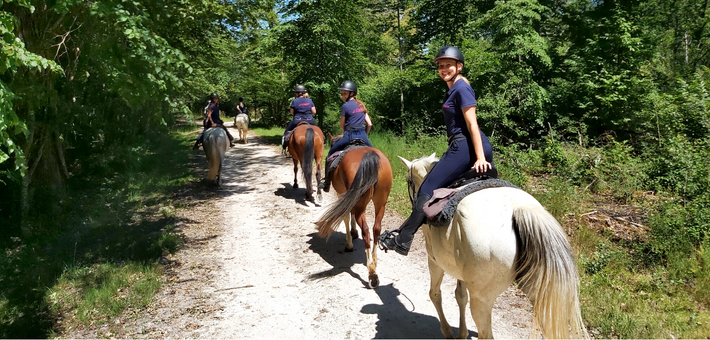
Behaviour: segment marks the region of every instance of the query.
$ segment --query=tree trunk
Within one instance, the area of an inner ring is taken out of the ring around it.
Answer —
[[[29,202],[29,187],[31,183],[31,177],[28,172],[24,174],[26,175],[22,177],[21,194],[21,231],[24,236],[28,236],[31,234],[28,222],[29,209],[30,205]],[[28,130],[26,142],[22,149],[25,156],[24,161],[25,169],[29,169],[31,158],[29,157],[32,146],[34,142],[34,136],[36,127],[35,120],[35,114],[33,110],[28,110],[26,122]]]
[[[324,125],[324,118],[325,114],[324,109],[325,95],[323,89],[319,89],[318,91],[319,95],[318,97],[316,106],[318,122],[318,126],[323,127]]]

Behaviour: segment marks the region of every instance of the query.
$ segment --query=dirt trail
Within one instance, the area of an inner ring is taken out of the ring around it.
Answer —
[[[367,290],[364,243],[357,239],[354,253],[344,253],[345,234],[343,226],[327,241],[318,237],[313,223],[324,209],[304,200],[305,189],[292,189],[293,169],[291,159],[280,155],[280,148],[251,135],[250,142],[230,149],[223,170],[223,187],[215,192],[195,186],[193,190],[203,190],[213,197],[179,212],[188,222],[179,226],[186,237],[186,245],[175,254],[163,259],[167,269],[167,281],[152,304],[145,310],[135,312],[119,319],[121,331],[105,326],[86,334],[75,334],[71,337],[96,337],[111,336],[141,338],[278,338],[301,339],[328,338],[339,339],[384,338],[442,338],[436,312],[428,296],[429,280],[425,249],[420,232],[408,257],[378,251],[380,287]],[[497,338],[527,338],[530,334],[531,308],[523,294],[511,288],[499,297],[493,311],[493,331]],[[447,276],[442,287],[446,315],[453,327],[458,327],[458,309],[454,298],[455,280]],[[402,219],[390,211],[384,218],[385,229],[397,228]],[[468,311],[469,337],[476,337],[475,325]],[[325,203],[334,202],[336,194],[325,193]],[[374,218],[370,212],[367,221],[372,225]]]

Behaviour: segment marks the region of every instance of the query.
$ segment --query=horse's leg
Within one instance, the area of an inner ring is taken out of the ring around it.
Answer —
[[[357,230],[357,225],[355,216],[352,216],[350,220],[351,222],[350,234],[352,238],[353,239],[357,239],[359,238],[359,234]]]
[[[475,294],[471,293],[470,302],[470,308],[474,322],[475,322],[478,332],[478,339],[493,339],[492,324],[492,310],[496,297],[491,298],[478,296]]]
[[[447,321],[443,312],[441,290],[440,286],[444,277],[444,270],[429,257],[428,258],[428,266],[430,274],[430,289],[429,293],[431,301],[434,305],[439,317],[440,323],[440,329],[443,335],[448,339],[452,338],[451,332],[451,328]]]
[[[352,221],[354,225],[354,218],[352,218],[350,213],[347,213],[343,219],[346,229],[346,245],[344,251],[347,252],[353,252],[354,247],[353,244],[353,239],[350,232],[351,228],[351,221]]]
[[[322,152],[322,146],[319,147],[316,143],[315,155],[314,159],[316,163],[316,174],[317,202],[318,204],[322,203],[323,199],[322,195],[321,174]]]
[[[376,253],[371,243],[371,237],[369,228],[366,219],[366,206],[361,208],[357,205],[353,211],[353,215],[357,217],[357,223],[361,226],[362,238],[365,246],[368,272],[369,288],[374,288],[379,286],[379,278],[376,272],[377,262]]]
[[[456,299],[459,307],[460,316],[459,325],[459,330],[458,339],[466,339],[468,335],[468,330],[466,324],[466,306],[468,302],[468,292],[466,288],[466,282],[457,279],[457,286],[455,292]]]
[[[292,159],[294,166],[294,183],[293,188],[296,189],[298,188],[297,178],[298,168],[298,161],[297,156],[296,158],[294,154],[294,158],[293,156]]]

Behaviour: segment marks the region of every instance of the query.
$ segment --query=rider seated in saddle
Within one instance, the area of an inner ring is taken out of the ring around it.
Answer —
[[[239,114],[243,114],[247,115],[248,120],[248,124],[251,124],[251,119],[249,115],[248,116],[248,111],[246,106],[243,102],[243,98],[241,97],[238,98],[239,102],[236,107],[237,112],[237,116]]]
[[[305,86],[300,84],[293,87],[294,97],[295,97],[291,104],[290,113],[294,117],[285,130],[282,140],[282,149],[286,149],[291,132],[300,122],[306,122],[312,125],[317,125],[313,115],[316,114],[316,109],[311,99],[306,96],[307,90]]]
[[[484,133],[479,128],[476,117],[476,101],[474,92],[467,79],[460,74],[464,65],[464,56],[455,46],[444,46],[437,54],[434,60],[436,64],[440,78],[446,82],[448,89],[444,97],[442,108],[449,143],[447,151],[443,154],[440,160],[428,174],[419,189],[413,209],[410,215],[400,228],[392,231],[386,231],[379,236],[380,245],[383,250],[394,250],[401,255],[407,255],[414,237],[415,233],[426,220],[426,216],[423,210],[424,205],[431,197],[435,189],[449,186],[463,174],[472,169],[483,174],[493,168],[493,154],[491,145]]]
[[[367,136],[372,128],[372,123],[367,111],[365,104],[360,100],[356,98],[357,92],[357,85],[351,81],[344,81],[339,88],[342,100],[345,102],[341,107],[340,118],[340,127],[344,132],[342,138],[332,144],[328,156],[329,157],[334,153],[343,149],[352,141],[356,139],[362,139],[368,146],[373,147]],[[327,168],[324,189],[327,193],[329,191],[331,179],[330,172]]]
[[[219,99],[218,95],[215,92],[210,95],[211,102],[207,108],[207,117],[203,123],[204,128],[197,138],[195,143],[193,147],[194,150],[198,149],[200,145],[203,141],[204,132],[211,127],[218,126],[225,130],[230,142],[230,147],[235,146],[232,142],[234,138],[228,130],[223,124],[224,123],[221,119],[219,113],[219,107],[218,103]]]

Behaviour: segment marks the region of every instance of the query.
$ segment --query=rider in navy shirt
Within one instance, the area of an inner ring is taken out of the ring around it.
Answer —
[[[234,146],[233,141],[233,137],[229,131],[223,124],[224,123],[221,119],[219,113],[220,112],[218,103],[219,99],[218,95],[215,92],[210,95],[211,102],[206,109],[207,112],[207,116],[204,122],[204,129],[202,133],[200,133],[192,149],[198,149],[203,140],[204,131],[212,127],[220,127],[225,130],[230,142],[230,147]]]
[[[380,245],[384,250],[394,250],[401,255],[407,255],[415,233],[425,221],[426,217],[423,211],[423,205],[432,197],[434,189],[445,187],[451,184],[463,174],[472,169],[484,174],[493,168],[493,156],[491,144],[478,126],[476,116],[476,101],[474,92],[467,80],[459,73],[463,70],[464,59],[463,55],[456,47],[446,46],[439,51],[434,60],[437,65],[440,78],[445,81],[449,88],[445,95],[442,107],[449,142],[449,146],[447,150],[426,177],[419,189],[412,213],[399,229],[392,231],[386,231],[379,237]]]
[[[367,109],[364,103],[356,98],[357,92],[357,85],[351,81],[344,81],[339,88],[341,92],[341,98],[345,103],[342,105],[340,115],[340,127],[344,132],[341,139],[332,144],[328,156],[329,157],[334,153],[343,149],[352,141],[356,139],[362,139],[368,146],[372,146],[367,136],[372,128],[372,123],[368,114]],[[323,190],[329,192],[331,180],[329,169],[326,169],[326,175]]]
[[[304,85],[296,85],[293,90],[295,98],[291,103],[290,114],[294,116],[284,132],[284,137],[282,141],[282,148],[285,149],[287,140],[287,133],[293,130],[300,122],[306,122],[312,125],[317,125],[313,115],[316,114],[316,109],[311,99],[306,96],[307,90]]]
[[[328,156],[335,152],[344,149],[353,139],[362,139],[367,145],[372,146],[367,136],[372,126],[372,123],[368,114],[366,106],[363,102],[356,98],[357,92],[357,87],[355,83],[351,81],[345,81],[340,85],[341,97],[345,102],[341,107],[340,118],[340,127],[344,132],[343,137],[331,146]]]

